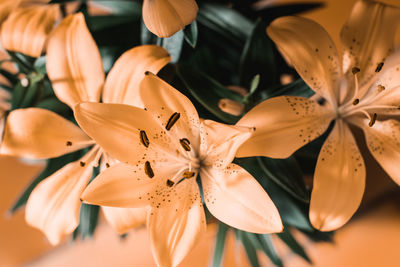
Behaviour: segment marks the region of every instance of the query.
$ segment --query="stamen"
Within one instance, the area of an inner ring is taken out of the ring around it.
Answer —
[[[80,161],[80,166],[83,167],[87,164],[86,163],[82,161]]]
[[[141,130],[140,133],[140,140],[143,145],[147,148],[149,147],[149,140],[145,131]]]
[[[352,70],[352,74],[354,75],[360,72],[360,68],[357,67],[353,67]]]
[[[374,113],[372,117],[371,118],[370,122],[369,123],[369,127],[371,127],[375,124],[377,117],[377,113]]]
[[[354,105],[357,105],[360,101],[357,97],[356,100],[355,98],[352,104]]]
[[[183,173],[183,177],[187,179],[191,178],[195,176],[195,172],[187,171]]]
[[[105,164],[107,169],[108,168],[110,167],[110,164],[108,163]]]
[[[378,92],[381,92],[385,90],[385,86],[381,85],[378,85]]]
[[[378,64],[375,71],[377,73],[381,71],[383,66],[384,66],[384,62],[382,62],[378,63]]]
[[[172,127],[178,120],[180,117],[180,113],[176,112],[169,118],[169,119],[166,126],[166,130],[168,130],[169,131]]]
[[[187,138],[184,138],[179,140],[181,145],[184,149],[186,151],[191,151],[190,142]]]
[[[153,178],[154,176],[154,174],[153,169],[152,169],[149,161],[146,161],[145,164],[145,171],[146,175],[150,178]]]
[[[166,183],[166,184],[168,187],[172,187],[175,183],[172,181],[168,179]]]
[[[71,141],[67,141],[66,144],[66,146],[72,146],[72,142]]]

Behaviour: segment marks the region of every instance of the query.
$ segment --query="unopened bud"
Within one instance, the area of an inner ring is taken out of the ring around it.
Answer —
[[[230,90],[239,94],[244,97],[245,96],[248,94],[248,90],[245,89],[245,88],[238,86],[232,85],[227,86],[225,87]]]
[[[282,74],[280,77],[280,81],[281,85],[286,85],[291,83],[295,80],[294,79],[293,75],[287,74]]]
[[[224,112],[232,115],[237,116],[241,115],[244,111],[244,105],[241,103],[234,101],[230,99],[221,99],[218,105],[220,109]]]

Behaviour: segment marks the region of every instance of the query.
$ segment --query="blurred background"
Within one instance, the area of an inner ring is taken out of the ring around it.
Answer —
[[[7,211],[15,199],[33,177],[39,173],[44,165],[40,163],[28,163],[15,158],[7,157],[0,157],[0,267],[25,266],[37,267],[56,266],[155,266],[151,253],[145,228],[132,231],[124,240],[114,233],[102,219],[93,239],[78,242],[73,245],[68,240],[56,247],[52,247],[42,233],[25,224],[23,210],[12,216],[8,215]],[[400,266],[398,258],[398,241],[400,237],[400,192],[398,188],[369,155],[365,152],[368,171],[367,187],[363,202],[359,210],[348,224],[335,234],[333,243],[313,243],[299,232],[297,236],[308,253],[314,265],[320,267],[338,266],[344,267],[365,266]],[[326,2],[324,7],[302,14],[317,21],[326,28],[339,47],[339,36],[340,29],[350,12],[355,0],[331,0],[319,1],[315,0],[306,2]],[[215,245],[216,225],[209,225],[207,234],[180,266],[210,266]],[[240,244],[236,242],[233,233],[228,233],[228,237],[223,260],[223,266],[249,266],[246,256]],[[283,243],[278,248],[285,266],[292,267],[311,266],[306,261],[290,252]],[[282,0],[278,1],[266,0],[259,4],[289,3],[306,1]],[[273,266],[264,255],[260,255],[263,266]],[[400,6],[399,0],[383,1]]]

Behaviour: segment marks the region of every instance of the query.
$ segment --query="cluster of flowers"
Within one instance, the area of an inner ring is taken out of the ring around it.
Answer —
[[[310,20],[298,17],[282,17],[272,22],[266,31],[285,58],[318,96],[311,99],[293,96],[279,96],[264,101],[248,112],[234,126],[201,119],[190,100],[156,75],[170,60],[170,55],[162,47],[146,45],[133,48],[122,55],[105,78],[100,53],[80,13],[67,16],[55,27],[59,19],[58,8],[54,5],[34,4],[21,1],[10,0],[0,3],[1,41],[4,48],[38,58],[46,46],[46,68],[56,96],[73,110],[78,126],[53,112],[38,108],[16,109],[7,116],[0,153],[38,159],[51,158],[89,147],[89,152],[80,159],[70,163],[40,183],[30,195],[26,208],[26,219],[29,224],[43,231],[52,244],[56,244],[78,226],[81,202],[101,205],[107,219],[120,234],[147,222],[153,254],[159,266],[176,266],[194,246],[205,230],[206,222],[203,204],[219,220],[235,228],[256,233],[273,233],[282,231],[283,227],[278,211],[266,192],[246,170],[232,162],[235,157],[255,157],[286,158],[303,146],[320,136],[334,123],[318,157],[310,206],[310,221],[316,229],[327,231],[336,229],[346,223],[358,208],[364,191],[366,171],[363,159],[350,128],[356,126],[363,130],[370,153],[395,182],[400,183],[400,123],[396,118],[400,113],[400,54],[393,49],[394,37],[400,17],[400,9],[372,1],[358,1],[342,31],[343,57],[342,65],[333,41],[321,26]],[[149,30],[161,37],[170,36],[196,19],[197,6],[194,0],[144,0],[143,17]],[[100,166],[101,173],[91,182],[93,167]]]

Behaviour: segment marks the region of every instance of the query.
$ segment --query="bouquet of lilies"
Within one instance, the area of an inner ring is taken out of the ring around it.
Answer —
[[[400,184],[400,53],[394,48],[394,38],[400,18],[400,8],[373,1],[361,0],[356,3],[341,33],[342,49],[341,56],[327,32],[316,22],[296,15],[301,12],[318,7],[323,4],[276,5],[267,1],[143,0],[91,0],[0,0],[0,41],[3,52],[0,71],[1,154],[46,161],[46,168],[26,189],[11,208],[11,213],[24,206],[26,223],[42,231],[54,246],[69,237],[83,239],[94,234],[100,212],[117,233],[123,235],[136,228],[146,226],[150,237],[152,253],[158,266],[177,266],[194,247],[210,223],[219,224],[213,266],[220,266],[227,231],[234,231],[238,242],[242,243],[252,265],[259,266],[256,251],[263,251],[277,267],[283,265],[270,234],[276,235],[295,253],[309,261],[307,254],[293,234],[300,231],[314,241],[330,241],[333,232],[348,222],[360,205],[365,187],[366,167],[358,145],[363,135],[369,152],[395,182]],[[354,135],[358,127],[364,133]]]

